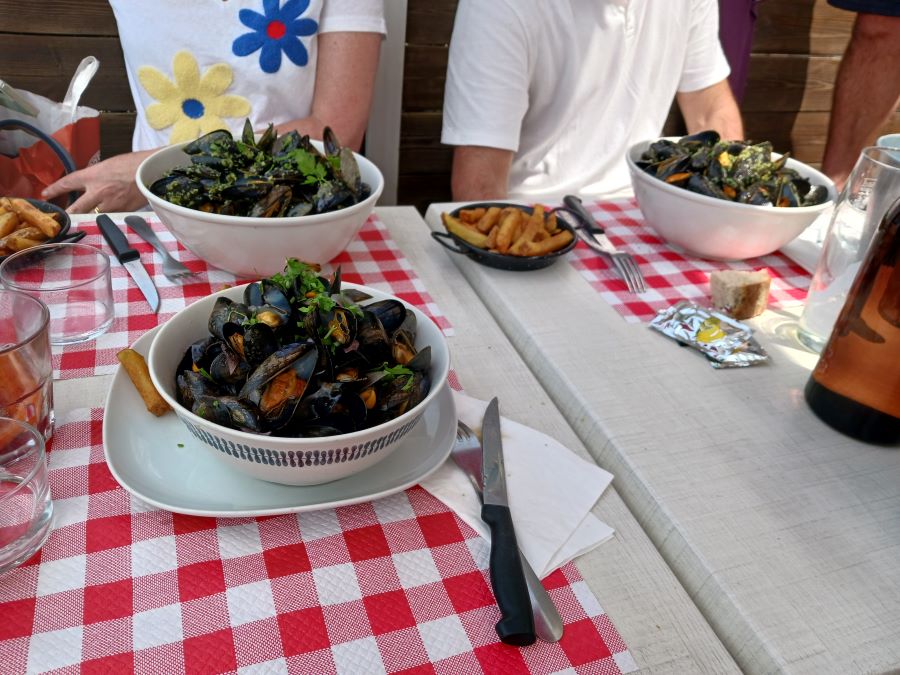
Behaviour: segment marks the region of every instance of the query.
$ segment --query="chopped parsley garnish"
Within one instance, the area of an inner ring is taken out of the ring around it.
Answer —
[[[298,148],[288,153],[289,160],[293,162],[304,176],[303,184],[312,185],[326,182],[328,175],[328,169],[310,152],[302,148]]]
[[[295,258],[288,258],[283,272],[272,275],[271,280],[287,292],[293,291],[296,286],[301,296],[295,300],[301,300],[309,292],[320,293],[325,292],[325,286],[315,270],[307,264]],[[299,279],[299,284],[295,283]]]
[[[399,364],[389,367],[385,361],[380,369],[380,370],[385,373],[384,380],[387,382],[403,377],[407,378],[407,382],[402,387],[403,391],[407,391],[413,386],[413,378],[414,372],[407,367]]]

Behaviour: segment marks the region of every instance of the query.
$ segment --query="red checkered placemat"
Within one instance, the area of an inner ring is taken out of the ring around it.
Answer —
[[[657,312],[685,299],[708,305],[709,297],[709,272],[723,269],[766,269],[771,277],[770,307],[784,307],[800,303],[805,299],[811,276],[805,269],[780,252],[739,262],[710,261],[689,257],[672,249],[647,226],[635,201],[628,199],[584,204],[590,213],[601,223],[613,244],[636,257],[648,289],[641,295],[632,294],[605,259],[580,242],[568,259],[596,291],[629,322],[646,322],[655,317]]]
[[[112,279],[115,307],[115,318],[109,330],[96,339],[80,344],[54,348],[54,379],[66,379],[112,373],[117,366],[116,353],[129,346],[148,329],[164,322],[182,308],[203,297],[224,287],[250,280],[239,280],[233,275],[210,266],[179,244],[157,218],[151,213],[143,214],[171,253],[198,274],[182,284],[169,282],[163,275],[161,259],[150,246],[122,223],[118,223],[128,238],[129,244],[141,253],[141,261],[156,284],[161,300],[159,314],[152,313],[147,302],[124,268],[112,257]],[[415,305],[432,318],[447,335],[452,334],[450,323],[429,295],[407,259],[391,237],[385,225],[373,214],[344,252],[322,269],[329,274],[337,265],[341,265],[342,279],[348,282],[364,284],[395,295]],[[87,222],[77,227],[87,233],[82,241],[111,254],[111,250],[99,233],[95,223]]]
[[[431,673],[622,673],[637,670],[632,655],[571,562],[544,581],[566,624],[563,640],[556,644],[538,642],[522,649],[500,645],[493,627],[500,615],[491,592],[488,569],[489,545],[434,497],[418,487],[372,502],[342,508],[262,518],[217,519],[186,516],[150,508],[130,496],[113,478],[103,458],[101,409],[81,409],[60,420],[49,450],[50,481],[54,502],[54,528],[41,551],[26,564],[0,577],[0,661],[3,672],[162,672]]]

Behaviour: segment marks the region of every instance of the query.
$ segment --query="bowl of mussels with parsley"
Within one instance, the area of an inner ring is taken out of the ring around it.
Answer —
[[[262,134],[255,133],[248,120],[240,137],[224,129],[212,131],[192,141],[162,148],[142,162],[135,177],[139,189],[161,221],[180,243],[209,264],[244,278],[259,278],[280,272],[287,256],[319,263],[326,263],[344,250],[369,217],[384,186],[383,175],[371,161],[341,144],[331,128],[324,128],[321,142],[294,131],[278,134],[271,123]]]
[[[742,260],[769,254],[796,238],[820,216],[826,217],[836,198],[835,187],[829,178],[812,167],[784,154],[775,153],[770,142],[725,140],[716,131],[703,131],[689,136],[642,141],[633,145],[626,156],[636,199],[645,221],[669,245],[692,256],[718,260]]]
[[[419,422],[425,411],[447,386],[450,359],[446,340],[437,325],[417,308],[396,297],[373,288],[341,281],[340,270],[324,275],[317,267],[289,258],[282,272],[249,284],[228,288],[196,301],[166,321],[155,335],[146,361],[153,384],[185,426],[216,459],[253,478],[291,485],[317,485],[359,473],[388,457]]]

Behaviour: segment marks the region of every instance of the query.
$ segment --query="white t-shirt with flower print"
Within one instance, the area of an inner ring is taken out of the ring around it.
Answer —
[[[383,0],[156,0],[152,1],[110,0],[117,22],[130,87],[137,111],[133,150],[149,149],[193,139],[213,129],[226,127],[239,134],[248,116],[255,129],[310,115],[314,91],[318,33],[341,31],[386,33]]]

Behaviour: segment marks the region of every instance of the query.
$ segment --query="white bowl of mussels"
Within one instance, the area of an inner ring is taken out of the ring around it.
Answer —
[[[669,244],[690,255],[713,260],[742,260],[769,254],[796,238],[824,212],[832,209],[836,196],[835,186],[829,178],[809,165],[773,152],[770,144],[722,141],[716,132],[702,132],[690,136],[647,140],[632,145],[626,158],[636,199],[646,224]]]
[[[164,225],[181,244],[207,263],[244,279],[259,279],[280,272],[287,256],[324,264],[342,252],[356,235],[373,210],[384,185],[383,175],[370,160],[342,146],[327,127],[323,142],[292,132],[279,136],[271,129],[257,138],[248,128],[240,139],[225,130],[216,130],[195,140],[159,149],[140,164],[136,174],[136,184]]]
[[[158,329],[147,357],[152,382],[186,427],[214,457],[241,472],[258,479],[289,485],[313,485],[334,481],[365,470],[388,457],[419,420],[422,413],[447,384],[450,355],[442,332],[425,314],[400,299],[370,287],[346,283],[318,276],[314,269],[292,259],[282,274],[215,293],[181,310]]]

